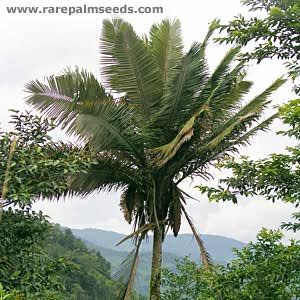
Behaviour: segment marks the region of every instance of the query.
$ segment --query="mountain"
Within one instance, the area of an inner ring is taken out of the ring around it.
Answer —
[[[98,250],[104,258],[111,262],[112,271],[115,272],[120,264],[133,248],[132,242],[129,240],[116,247],[116,244],[126,236],[112,231],[104,231],[104,230],[88,228],[89,229],[72,229],[73,234],[85,242],[89,248]],[[188,255],[191,260],[198,262],[200,261],[199,246],[191,234],[179,234],[176,238],[170,234],[166,236],[163,246],[163,267],[175,270],[176,260]],[[224,264],[235,257],[232,248],[242,249],[246,244],[234,239],[216,235],[201,235],[207,249],[211,255],[215,263]],[[152,236],[149,236],[148,240],[142,244],[140,252],[140,259],[135,288],[142,294],[146,294],[148,290],[148,284],[150,275],[152,244]]]

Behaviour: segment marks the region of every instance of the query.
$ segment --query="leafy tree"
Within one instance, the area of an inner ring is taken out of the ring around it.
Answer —
[[[32,81],[26,85],[28,96],[27,102],[48,116],[54,117],[69,134],[73,134],[90,149],[94,151],[97,158],[97,164],[92,166],[87,174],[75,176],[71,183],[69,193],[84,196],[94,191],[123,189],[120,205],[126,220],[133,225],[133,234],[127,236],[135,239],[136,246],[129,258],[123,264],[118,277],[123,283],[122,298],[130,299],[138,258],[138,251],[141,243],[148,233],[153,231],[153,251],[150,290],[150,300],[157,300],[160,296],[160,273],[163,239],[169,227],[176,237],[180,229],[182,214],[186,217],[202,251],[202,260],[206,268],[210,268],[209,257],[193,224],[185,209],[187,195],[178,185],[188,177],[198,176],[209,179],[210,175],[208,167],[211,163],[221,160],[229,153],[237,151],[237,146],[246,144],[249,138],[259,131],[267,128],[274,118],[273,116],[256,125],[269,102],[268,97],[286,81],[279,78],[263,92],[247,103],[243,102],[243,96],[247,94],[253,84],[245,79],[245,64],[235,62],[239,47],[231,49],[212,73],[209,72],[205,56],[205,49],[209,38],[218,24],[213,22],[203,43],[195,42],[188,52],[184,53],[179,20],[165,20],[158,24],[153,25],[148,36],[138,37],[131,25],[120,19],[104,20],[100,44],[104,85],[97,81],[95,76],[85,71],[67,69],[62,75],[48,77],[45,83],[38,80]]]
[[[29,113],[20,113],[17,111],[13,111],[11,123],[13,124],[13,131],[9,132],[0,132],[0,186],[2,186],[1,199],[1,208],[13,205],[21,207],[30,207],[33,201],[39,198],[52,198],[63,195],[68,190],[68,177],[77,172],[86,172],[93,162],[91,155],[87,151],[59,142],[53,142],[49,134],[55,127],[52,121],[47,119],[43,119]]]
[[[218,187],[198,186],[202,193],[206,193],[211,201],[232,201],[237,204],[239,195],[246,196],[252,196],[261,195],[272,201],[279,200],[295,204],[297,208],[300,204],[300,143],[292,147],[287,147],[288,154],[273,154],[266,158],[257,161],[244,157],[239,161],[232,159],[224,163],[222,167],[232,170],[232,176],[220,180]],[[300,138],[300,98],[292,101],[280,108],[281,118],[284,124],[290,125],[288,130],[277,133],[282,134],[295,138],[298,142]],[[299,222],[283,224],[283,228],[290,229],[296,231],[300,229],[300,215],[298,212],[292,215]]]
[[[237,258],[225,266],[216,266],[216,272],[212,274],[187,259],[182,260],[177,266],[177,272],[172,272],[168,270],[163,270],[163,287],[162,300],[220,300],[248,300],[252,299],[263,300],[269,299],[278,300],[300,299],[300,241],[290,241],[289,245],[284,245],[281,241],[283,235],[279,231],[275,231],[263,229],[258,235],[256,243],[251,243],[241,250],[235,250]]]
[[[243,4],[250,7],[250,11],[262,11],[266,13],[265,17],[259,17],[255,16],[248,19],[241,15],[239,15],[227,25],[221,26],[221,30],[226,31],[226,36],[218,39],[219,41],[229,43],[236,43],[244,46],[254,41],[253,48],[241,56],[244,60],[256,59],[259,63],[262,59],[275,57],[285,61],[290,77],[295,81],[300,75],[300,67],[299,62],[300,56],[299,52],[300,46],[300,0],[242,0]],[[295,85],[294,90],[298,95],[300,92],[300,85]]]

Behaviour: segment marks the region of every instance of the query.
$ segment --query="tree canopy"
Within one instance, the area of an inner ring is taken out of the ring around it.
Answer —
[[[300,242],[291,240],[286,246],[282,241],[283,235],[280,231],[263,229],[257,236],[257,242],[252,242],[241,250],[236,250],[237,257],[225,266],[215,266],[216,272],[213,274],[208,272],[195,263],[190,261],[186,258],[178,262],[177,272],[166,270],[163,271],[163,287],[162,300],[205,300],[209,299],[214,300],[220,299],[233,300],[245,300],[254,299],[261,300],[270,299],[274,300],[291,299],[300,299]]]
[[[232,43],[236,43],[243,46],[247,45],[251,45],[250,50],[240,55],[243,60],[249,60],[254,59],[259,62],[267,58],[276,58],[284,60],[290,76],[295,82],[300,75],[300,67],[299,63],[300,57],[300,0],[241,0],[242,4],[248,6],[253,13],[259,11],[264,12],[262,17],[255,16],[248,18],[240,14],[233,20],[226,24],[221,26],[221,30],[227,34],[216,40],[221,42]],[[297,81],[294,87],[294,91],[298,94],[300,93],[300,87]]]

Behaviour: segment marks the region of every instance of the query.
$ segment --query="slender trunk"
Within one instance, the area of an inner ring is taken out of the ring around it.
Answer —
[[[151,274],[150,285],[150,295],[149,299],[152,300],[159,300],[160,298],[161,273],[162,253],[162,231],[157,228],[154,229],[153,242],[152,264]]]

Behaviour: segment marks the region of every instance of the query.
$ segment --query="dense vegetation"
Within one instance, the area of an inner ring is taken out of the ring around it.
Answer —
[[[252,299],[259,300],[295,300],[300,299],[300,241],[292,241],[287,245],[282,243],[283,234],[277,231],[263,229],[257,237],[257,243],[251,243],[243,249],[235,251],[238,257],[225,266],[215,266],[214,273],[208,272],[201,266],[186,259],[181,260],[177,266],[177,272],[172,272],[166,269],[163,273],[163,287],[162,300],[248,300]]]
[[[28,210],[23,211],[19,210],[13,211],[10,209],[3,212],[0,224],[0,281],[8,292],[13,295],[10,299],[55,300],[59,299],[64,300],[76,299],[87,300],[94,300],[113,299],[115,282],[110,278],[110,264],[101,256],[99,252],[88,250],[82,241],[74,237],[70,230],[62,230],[59,226],[55,226],[51,224],[41,215]]]

